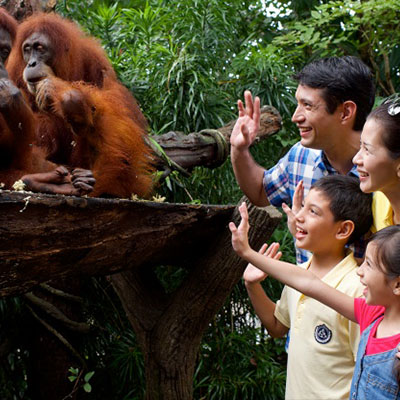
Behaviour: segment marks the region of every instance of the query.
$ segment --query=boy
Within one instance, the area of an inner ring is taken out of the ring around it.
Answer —
[[[358,327],[328,307],[286,286],[283,291],[280,300],[275,304],[268,298],[259,283],[267,276],[250,264],[244,274],[245,283],[248,293],[256,312],[272,337],[283,337],[291,328],[291,337],[288,352],[286,399],[318,400],[327,399],[348,399],[358,341]],[[296,216],[296,246],[314,253],[311,259],[301,267],[309,270],[329,285],[353,297],[357,297],[363,294],[359,279],[356,274],[357,265],[352,253],[345,249],[345,245],[367,232],[372,223],[371,206],[371,195],[361,192],[357,178],[341,175],[332,175],[320,179],[313,185],[304,202],[304,206]],[[277,244],[273,244],[266,253],[264,248],[261,252],[278,259]],[[235,237],[238,231],[231,222],[232,239],[235,250]],[[242,224],[246,222],[243,216],[243,206],[241,206]]]

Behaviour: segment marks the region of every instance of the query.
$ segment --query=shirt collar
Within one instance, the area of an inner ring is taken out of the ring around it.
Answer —
[[[333,287],[337,287],[346,275],[357,267],[357,264],[354,258],[353,252],[346,248],[346,253],[344,258],[325,275],[321,280]],[[312,257],[311,257],[305,265],[304,263],[304,269],[309,269],[311,263]]]
[[[332,166],[327,158],[327,157],[323,151],[320,151],[318,155],[316,156],[314,165],[314,169],[319,168],[323,170],[328,172],[328,174],[336,174],[338,173],[336,169]],[[359,176],[357,170],[356,165],[353,165],[352,169],[349,171],[347,175],[352,175],[358,178]]]

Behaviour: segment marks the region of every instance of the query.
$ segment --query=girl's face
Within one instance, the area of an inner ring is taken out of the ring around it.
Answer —
[[[361,142],[360,149],[353,159],[353,163],[357,165],[357,169],[360,179],[360,187],[362,191],[367,193],[379,190],[386,194],[394,190],[396,191],[400,190],[399,170],[400,166],[400,159],[395,160],[391,158],[382,140],[382,136],[383,128],[376,119],[370,118],[365,124],[361,136]]]
[[[379,264],[379,260],[377,256],[377,245],[372,241],[367,245],[365,258],[364,261],[358,269],[357,267],[357,274],[360,278],[361,284],[365,286],[363,293],[367,304],[372,305],[379,305],[386,306],[392,304],[395,298],[390,278],[385,273],[381,264]]]

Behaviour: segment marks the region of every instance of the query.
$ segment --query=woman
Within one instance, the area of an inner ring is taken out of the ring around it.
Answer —
[[[372,230],[374,232],[391,225],[400,223],[400,96],[397,94],[388,98],[385,102],[370,113],[364,126],[361,136],[361,144],[359,152],[353,157],[353,162],[357,167],[360,179],[360,187],[363,192],[374,192],[373,205],[373,210],[374,222]]]

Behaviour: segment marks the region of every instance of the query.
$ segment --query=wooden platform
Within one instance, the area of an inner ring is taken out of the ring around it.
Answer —
[[[135,201],[119,199],[87,198],[20,192],[0,191],[0,296],[21,293],[40,283],[55,279],[62,276],[89,276],[102,275],[146,265],[163,264],[170,264],[178,265],[199,254],[226,228],[231,219],[235,206],[193,205]]]

